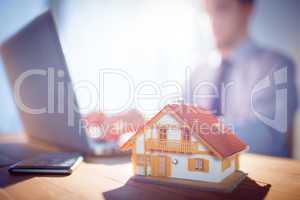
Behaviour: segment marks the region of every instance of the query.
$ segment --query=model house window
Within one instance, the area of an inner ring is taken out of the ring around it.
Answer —
[[[202,159],[198,159],[196,160],[195,161],[195,169],[197,170],[201,170],[202,172],[203,168],[203,160]]]
[[[190,158],[192,159],[188,159],[188,169],[189,171],[193,171],[208,172],[209,170],[209,161],[205,159],[199,158]]]
[[[145,163],[145,156],[143,155],[137,155],[136,160],[136,164],[139,165],[144,165]]]
[[[183,141],[187,141],[185,142],[191,141],[191,137],[190,130],[187,128],[183,128],[182,131],[182,137]]]
[[[160,128],[159,131],[159,139],[162,140],[166,140],[167,138],[167,129],[165,128]]]
[[[222,169],[223,171],[227,169],[231,166],[231,160],[229,159],[224,159],[222,162]]]

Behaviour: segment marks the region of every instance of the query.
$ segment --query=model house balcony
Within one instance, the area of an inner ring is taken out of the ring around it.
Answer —
[[[199,145],[195,142],[186,142],[175,140],[163,140],[153,139],[149,139],[145,141],[145,150],[148,151],[158,151],[167,152],[186,153],[199,153],[198,146]]]

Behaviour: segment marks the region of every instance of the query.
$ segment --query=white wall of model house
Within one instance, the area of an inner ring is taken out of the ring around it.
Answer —
[[[233,159],[231,162],[230,167],[223,171],[222,170],[222,161],[214,156],[201,154],[185,154],[162,152],[145,152],[144,141],[151,138],[151,129],[147,128],[144,134],[139,135],[136,140],[136,154],[159,155],[164,155],[170,157],[172,161],[177,160],[177,164],[172,164],[171,177],[176,178],[180,178],[184,179],[214,182],[219,182],[229,175],[235,171],[235,164]],[[203,158],[209,160],[209,169],[208,173],[199,171],[188,171],[188,158]],[[164,114],[158,121],[157,119],[156,125],[180,125],[178,121],[170,114]],[[180,130],[171,129],[167,131],[167,138],[171,140],[176,140],[180,141],[181,135]],[[144,166],[137,166],[136,170],[136,174],[141,175],[145,175]],[[154,139],[158,138],[158,132],[155,127],[152,131],[152,138]],[[206,146],[199,144],[198,149],[201,150],[207,150]],[[151,168],[152,167],[148,166],[147,171],[147,175],[151,175]],[[192,137],[192,141],[197,141],[193,135]]]

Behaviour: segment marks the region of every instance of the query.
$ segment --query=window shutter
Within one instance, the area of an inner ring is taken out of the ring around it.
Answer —
[[[209,161],[205,159],[203,159],[203,170],[204,172],[208,172],[209,170]]]
[[[157,157],[156,156],[152,156],[150,157],[151,163],[151,172],[152,176],[157,176],[158,171],[157,166]]]
[[[188,170],[191,171],[195,171],[195,159],[188,159]]]
[[[235,159],[235,166],[236,170],[239,170],[239,155],[237,155]]]
[[[200,158],[191,158],[193,159],[188,159],[188,170],[191,171],[209,172],[209,160],[204,159]],[[201,160],[202,162],[202,166],[203,166],[202,170],[196,169],[196,162],[197,160]]]
[[[230,167],[231,165],[231,159],[227,159],[229,158],[225,159],[222,161],[222,171],[224,171]]]
[[[171,176],[172,171],[171,158],[170,157],[166,157],[166,161],[167,171],[166,176],[169,177]]]

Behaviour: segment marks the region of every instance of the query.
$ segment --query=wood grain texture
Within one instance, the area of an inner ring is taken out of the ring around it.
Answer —
[[[132,174],[132,168],[129,156],[119,157],[93,159],[93,163],[89,163],[88,159],[77,168],[72,175],[66,176],[31,176],[27,175],[17,176],[13,176],[8,173],[6,167],[0,169],[0,199],[18,199],[22,200],[33,199],[40,199],[44,200],[51,199],[128,199],[202,199],[262,199],[266,194],[266,199],[300,199],[300,162],[292,160],[251,154],[240,155],[240,169],[249,174],[249,178],[230,194],[226,194],[210,192],[205,192],[189,189],[166,187],[161,185],[145,184],[129,180]],[[5,138],[0,135],[0,148],[3,143],[19,141],[23,141],[10,136],[5,136]],[[51,150],[47,146],[46,150]],[[31,145],[36,145],[32,142]]]

